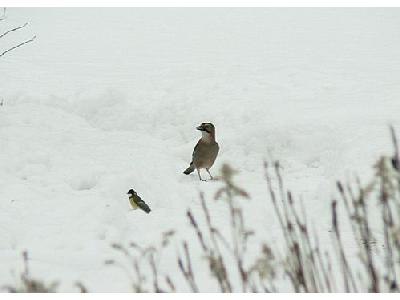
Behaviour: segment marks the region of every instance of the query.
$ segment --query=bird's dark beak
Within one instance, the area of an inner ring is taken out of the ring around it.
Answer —
[[[201,125],[195,128],[200,131],[205,131],[205,128]]]

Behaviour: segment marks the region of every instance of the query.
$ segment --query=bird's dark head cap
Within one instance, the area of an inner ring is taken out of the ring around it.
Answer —
[[[213,124],[211,123],[201,123],[201,125],[195,128],[198,130],[203,131],[210,133],[215,131],[215,128]]]
[[[136,195],[136,192],[132,189],[130,189],[127,194]]]

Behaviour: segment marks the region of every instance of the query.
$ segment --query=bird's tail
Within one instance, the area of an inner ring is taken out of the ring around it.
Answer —
[[[140,208],[148,214],[149,212],[150,214],[151,209],[149,207],[146,203],[141,201],[142,202],[138,202],[138,204],[139,208]]]
[[[193,162],[191,162],[189,167],[183,172],[184,174],[188,175],[194,171],[195,169]]]

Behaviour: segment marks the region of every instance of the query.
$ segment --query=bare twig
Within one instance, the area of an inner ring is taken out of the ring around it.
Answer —
[[[2,38],[8,34],[12,32],[18,31],[19,30],[27,26],[28,24],[28,22],[25,23],[25,24],[11,29],[7,31],[0,35],[0,38]]]
[[[8,53],[9,52],[18,48],[35,40],[36,39],[36,35],[31,38],[20,43],[14,46],[13,46],[6,50],[1,53],[0,56],[1,57]],[[28,26],[28,22],[27,22],[23,24],[23,25],[15,27],[4,32],[5,33],[0,34],[0,39],[3,38],[9,34],[15,32]],[[6,19],[6,8],[3,8],[3,15],[4,16],[0,17],[0,21],[2,21]]]
[[[12,47],[0,54],[0,57],[4,56],[7,53],[15,49],[20,47],[33,41],[36,39],[36,36],[33,36],[32,38],[21,43],[17,45]]]
[[[192,267],[192,265],[188,248],[187,241],[183,242],[184,254],[185,252],[186,267],[184,264],[181,258],[179,256],[178,261],[178,265],[185,279],[188,283],[192,291],[193,292],[198,293],[199,289],[197,285],[194,277],[194,273]]]

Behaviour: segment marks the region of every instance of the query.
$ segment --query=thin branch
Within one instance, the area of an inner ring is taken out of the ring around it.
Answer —
[[[29,24],[28,23],[27,21],[25,24],[14,28],[7,31],[0,35],[0,38],[2,38],[8,34],[12,32],[16,31],[25,27]]]
[[[187,243],[188,242],[184,241],[183,244],[186,262],[186,267],[185,267],[181,258],[182,257],[178,257],[178,265],[185,279],[188,283],[192,291],[192,292],[197,293],[199,292],[199,289],[196,283],[193,270]]]
[[[36,35],[34,36],[30,39],[19,44],[7,50],[0,54],[0,57],[4,56],[7,53],[13,50],[22,46],[35,40],[36,39]]]

